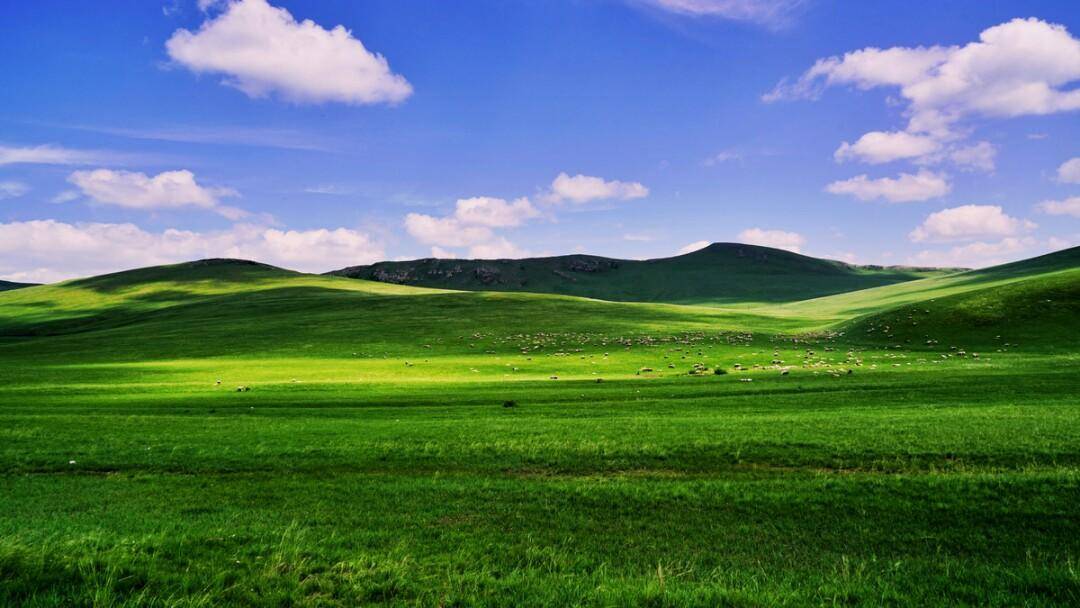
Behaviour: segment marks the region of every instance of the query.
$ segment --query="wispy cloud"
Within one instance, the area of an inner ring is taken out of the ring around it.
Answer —
[[[9,146],[0,144],[0,166],[11,164],[37,164],[70,165],[106,164],[115,163],[121,159],[120,155],[109,152],[93,150],[80,150],[51,145],[23,146]]]
[[[690,17],[720,18],[729,20],[753,23],[773,28],[781,28],[790,24],[798,14],[808,3],[804,0],[629,0],[634,3],[649,6],[669,12]]]
[[[299,131],[283,129],[250,128],[231,126],[177,126],[133,128],[93,125],[56,125],[73,129],[131,139],[201,144],[246,146],[308,151],[334,151],[337,147],[337,143],[327,138]]]

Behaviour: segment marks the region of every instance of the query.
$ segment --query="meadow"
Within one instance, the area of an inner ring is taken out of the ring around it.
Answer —
[[[0,604],[26,606],[593,606],[926,605],[1059,606],[1080,604],[1080,249],[981,272],[939,275],[826,296],[709,306],[612,302],[549,294],[445,291],[293,273],[259,265],[220,261],[155,268],[0,293]]]

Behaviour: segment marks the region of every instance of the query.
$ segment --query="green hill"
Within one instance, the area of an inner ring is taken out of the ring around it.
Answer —
[[[944,344],[1004,348],[1021,344],[1047,346],[1073,351],[1080,347],[1080,335],[1077,331],[1080,317],[1080,266],[1020,276],[1020,267],[1009,265],[983,274],[986,278],[1006,275],[1019,278],[1004,283],[988,281],[990,285],[948,294],[944,288],[941,295],[860,318],[849,329],[856,336],[872,336],[899,344]],[[1041,268],[1034,264],[1026,268]]]
[[[8,281],[0,280],[0,292],[5,291],[29,287],[34,286],[34,284],[26,283],[12,282]]]
[[[654,302],[707,305],[720,305],[741,302],[787,302],[909,281],[947,273],[949,269],[861,266],[814,258],[779,249],[734,243],[715,243],[700,250],[675,257],[640,261],[615,259],[588,255],[574,255],[516,260],[461,260],[427,259],[349,267],[328,274],[391,283],[446,289],[480,291],[513,291],[573,295],[613,301]]]
[[[23,355],[45,350],[95,359],[157,359],[222,356],[289,357],[348,357],[359,349],[406,356],[426,344],[432,354],[469,354],[471,347],[461,340],[470,335],[498,335],[505,344],[527,342],[522,336],[645,336],[688,332],[745,331],[776,335],[828,330],[854,323],[882,324],[888,315],[905,315],[911,306],[942,311],[938,323],[945,335],[969,326],[990,329],[1031,316],[1050,329],[1069,323],[1076,299],[1072,297],[1078,278],[1074,249],[1008,266],[928,278],[786,304],[741,304],[725,307],[605,301],[553,294],[449,291],[330,276],[305,274],[243,260],[210,260],[140,269],[8,292],[0,298],[0,348],[18,348]],[[830,275],[834,287],[857,276],[876,276],[845,265],[772,250],[746,250],[746,266],[775,269],[782,261],[793,284],[806,286]],[[712,250],[679,257],[685,269],[692,267],[685,258],[714,261],[696,266],[715,268],[730,257],[716,254],[727,247],[714,246]],[[1038,313],[1045,299],[1060,303],[1052,315]],[[950,305],[967,315],[962,323],[945,310]],[[976,309],[1001,300],[992,313],[977,313]],[[913,341],[918,331],[904,337]]]

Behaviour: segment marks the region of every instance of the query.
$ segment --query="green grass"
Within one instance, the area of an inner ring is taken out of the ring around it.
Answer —
[[[548,293],[579,296],[613,301],[654,302],[718,306],[749,302],[788,302],[915,280],[950,273],[949,269],[927,269],[896,267],[858,266],[810,257],[773,248],[731,243],[714,243],[706,248],[677,257],[647,260],[621,260],[585,255],[576,255],[518,260],[424,260],[379,263],[342,269],[330,274],[362,279],[446,289]]]
[[[223,262],[162,267],[0,294],[0,605],[45,606],[443,606],[1076,605],[1080,600],[1080,351],[1076,342],[1079,275],[1071,251],[1027,265],[916,281],[793,304],[704,307],[604,302],[555,295],[437,291]]]

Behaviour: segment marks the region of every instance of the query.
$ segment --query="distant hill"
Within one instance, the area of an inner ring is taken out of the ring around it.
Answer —
[[[28,283],[23,283],[6,281],[0,280],[0,291],[5,291],[23,288],[30,287],[34,286],[36,284]]]
[[[0,293],[0,356],[5,349],[26,359],[32,352],[62,353],[65,360],[138,360],[232,356],[353,357],[357,353],[392,353],[413,358],[419,350],[473,354],[473,345],[465,337],[496,331],[527,334],[631,336],[645,332],[748,331],[767,334],[838,330],[859,341],[917,346],[929,339],[986,352],[1000,334],[1002,343],[1076,348],[1076,319],[1080,317],[1080,250],[1069,250],[1005,266],[945,275],[791,303],[706,308],[656,303],[607,302],[553,294],[448,291],[295,272],[243,260],[208,260],[135,270]],[[763,248],[751,248],[733,257],[751,268],[769,268],[773,274],[755,281],[759,286],[814,277],[820,284],[828,279],[832,286],[880,272]],[[728,268],[705,251],[673,259],[699,260],[689,268]],[[754,282],[746,270],[735,275],[740,281]]]
[[[859,266],[811,257],[773,248],[733,243],[715,243],[697,251],[675,257],[640,261],[616,259],[589,255],[572,255],[514,260],[480,260],[426,259],[348,267],[328,274],[383,282],[445,289],[549,293],[580,296],[613,301],[652,302],[709,305],[743,302],[790,302],[947,274],[961,269]]]

